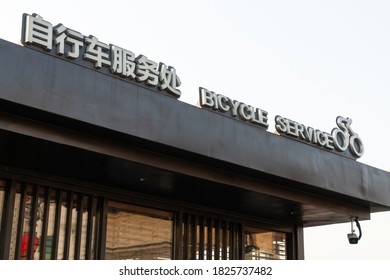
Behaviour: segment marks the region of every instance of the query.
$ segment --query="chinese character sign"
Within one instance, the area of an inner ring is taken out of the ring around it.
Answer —
[[[36,14],[30,15],[24,13],[22,42],[26,45],[34,45],[39,47],[48,52],[54,50],[57,55],[74,60],[81,58],[92,63],[95,69],[108,68],[112,74],[157,88],[168,93],[176,98],[180,98],[181,92],[178,88],[181,84],[180,80],[172,66],[166,66],[163,62],[158,63],[142,55],[137,56],[132,52],[112,44],[107,44],[103,42],[99,41],[97,37],[91,35],[87,37],[76,31],[68,28],[61,24],[54,26],[49,22],[45,21],[42,17]]]

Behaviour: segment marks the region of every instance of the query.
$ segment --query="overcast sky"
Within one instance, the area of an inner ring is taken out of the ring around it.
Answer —
[[[359,134],[365,145],[365,155],[358,161],[385,170],[390,170],[389,128],[390,106],[390,1],[251,1],[247,0],[233,1],[104,1],[23,1],[15,0],[2,9],[0,20],[0,38],[16,43],[20,41],[22,13],[36,13],[55,25],[60,23],[85,35],[93,35],[104,43],[117,45],[138,54],[143,54],[155,61],[174,66],[182,82],[180,100],[194,105],[198,100],[198,87],[201,86],[218,93],[268,111],[270,119],[270,132],[273,132],[273,118],[277,114],[318,129],[329,132],[336,126],[335,120],[338,115],[353,118],[352,128]],[[305,229],[306,259],[390,259],[390,244],[386,237],[390,232],[390,212],[372,215],[372,220],[362,222],[363,238],[356,246],[349,245],[346,236],[350,229],[349,223]]]

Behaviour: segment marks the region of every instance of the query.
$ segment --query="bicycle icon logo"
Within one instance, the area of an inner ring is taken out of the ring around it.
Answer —
[[[339,116],[336,119],[336,123],[338,127],[333,129],[332,132],[333,142],[335,149],[341,152],[347,151],[348,147],[351,154],[357,157],[361,157],[364,152],[364,146],[362,141],[358,134],[353,131],[351,127],[352,119]]]

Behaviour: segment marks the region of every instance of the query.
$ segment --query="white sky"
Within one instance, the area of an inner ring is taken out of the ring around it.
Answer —
[[[157,62],[163,62],[174,67],[182,82],[182,101],[194,104],[198,101],[198,87],[201,86],[218,93],[268,111],[270,120],[270,131],[273,131],[273,118],[277,114],[330,133],[338,115],[353,118],[352,127],[362,139],[365,145],[365,153],[359,161],[386,170],[390,170],[389,130],[390,106],[390,2],[377,0],[367,1],[251,1],[247,0],[231,1],[138,1],[22,1],[16,0],[3,7],[0,19],[0,38],[14,42],[20,42],[22,13],[37,13],[54,25],[60,23],[85,35],[95,35],[101,42],[118,45],[137,54],[143,54]],[[390,242],[386,239],[390,232],[390,212],[372,214],[372,220],[362,222],[363,236],[358,245],[349,245],[346,236],[350,229],[350,224],[345,224],[305,229],[305,249],[306,259],[390,259]]]

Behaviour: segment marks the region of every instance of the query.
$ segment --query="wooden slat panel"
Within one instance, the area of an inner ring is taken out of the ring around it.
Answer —
[[[183,257],[184,260],[187,260],[189,255],[189,216],[188,214],[184,214],[183,219]]]
[[[52,254],[51,259],[57,260],[56,259],[58,258],[59,238],[60,228],[60,224],[62,204],[62,198],[63,194],[62,190],[58,190],[57,192],[56,205],[55,222],[53,238],[52,249]]]
[[[93,258],[92,250],[93,228],[93,223],[94,217],[96,213],[96,207],[95,200],[94,196],[90,195],[88,198],[88,215],[87,224],[86,241],[86,245],[85,260],[89,260]]]
[[[46,249],[47,237],[48,227],[50,212],[50,205],[51,189],[52,188],[48,187],[45,190],[45,194],[44,199],[45,203],[43,215],[42,232],[40,240],[40,255],[39,257],[41,260],[46,258]]]
[[[102,198],[100,199],[99,200],[99,221],[97,224],[97,232],[98,232],[96,241],[97,251],[96,249],[97,256],[96,254],[96,259],[105,259],[106,236],[107,228],[107,221],[108,207],[108,203],[107,199]]]
[[[245,254],[245,250],[244,246],[245,246],[244,242],[245,242],[244,238],[245,234],[244,232],[243,225],[241,224],[236,224],[238,235],[239,235],[238,238],[239,243],[238,244],[239,247],[237,249],[236,259],[238,259]]]
[[[229,245],[228,242],[228,228],[227,223],[228,222],[224,221],[222,223],[222,254],[221,259],[224,260],[228,259],[227,253],[227,249]]]
[[[205,248],[204,244],[205,238],[204,230],[205,230],[204,222],[205,218],[204,217],[200,217],[199,220],[199,258],[200,260],[204,260],[204,252]]]
[[[183,215],[180,211],[179,213],[175,213],[175,219],[174,238],[174,242],[173,247],[174,253],[173,258],[177,260],[179,260],[183,259]]]
[[[191,260],[195,260],[196,259],[197,249],[197,216],[195,215],[191,215],[191,219],[190,223],[191,229],[191,253],[190,258]]]
[[[213,228],[213,220],[210,218],[208,218],[207,231],[207,260],[211,260],[213,257],[213,234],[212,236]]]
[[[31,211],[30,230],[29,234],[28,245],[28,254],[27,259],[32,260],[34,259],[35,236],[35,232],[37,219],[38,196],[38,186],[34,185],[33,188],[32,195],[31,200],[32,198]]]
[[[69,260],[70,250],[71,233],[72,223],[71,225],[72,220],[73,200],[73,192],[68,192],[67,205],[66,227],[65,232],[65,237],[64,252],[63,259],[65,260]]]
[[[18,223],[17,230],[16,241],[14,259],[17,260],[21,258],[21,250],[22,240],[24,221],[25,217],[26,199],[26,195],[27,191],[24,182],[21,186],[20,194],[19,213]]]
[[[81,243],[82,228],[83,212],[83,208],[84,198],[82,194],[80,193],[78,194],[77,203],[77,218],[76,229],[75,248],[74,259],[77,260],[81,259],[80,258],[80,254],[81,248],[80,249]]]
[[[5,260],[9,259],[9,255],[11,240],[12,231],[13,217],[15,201],[16,188],[17,182],[11,182],[13,183],[8,182],[5,195],[4,208],[3,218],[2,225],[2,238],[0,238],[0,259],[5,259]]]
[[[215,220],[215,241],[214,258],[215,260],[219,260],[220,258],[220,220]]]
[[[234,222],[230,222],[229,225],[229,260],[233,260],[237,258],[235,258],[235,253],[237,249],[234,245],[235,244],[235,240],[237,237],[236,232],[235,234],[236,229],[235,224]]]

